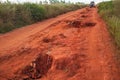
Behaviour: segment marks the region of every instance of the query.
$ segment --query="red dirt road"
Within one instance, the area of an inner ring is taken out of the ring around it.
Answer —
[[[54,80],[120,80],[120,79],[115,59],[115,50],[114,52],[115,47],[112,42],[112,40],[107,29],[107,27],[103,21],[102,21],[97,12],[97,9],[93,8],[95,9],[84,8],[76,11],[70,12],[66,14],[59,16],[55,18],[49,19],[32,25],[15,30],[6,34],[0,35],[0,68],[0,80]]]

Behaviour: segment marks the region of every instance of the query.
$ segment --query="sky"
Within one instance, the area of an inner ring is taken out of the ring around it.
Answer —
[[[98,3],[104,1],[111,1],[109,0],[64,0],[67,2],[68,1],[75,2],[79,2],[90,3],[91,1],[95,1],[95,3]],[[10,0],[8,1],[15,2],[34,2],[34,3],[38,2],[39,3],[41,1],[45,1],[43,0]],[[1,1],[7,1],[5,0],[0,0]]]

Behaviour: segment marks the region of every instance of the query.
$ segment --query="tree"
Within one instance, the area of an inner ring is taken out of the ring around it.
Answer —
[[[64,3],[65,3],[65,0],[62,0],[59,2]]]
[[[68,2],[68,4],[71,4],[70,0]]]
[[[59,3],[59,0],[49,0],[51,4]]]
[[[39,4],[42,4],[42,1],[40,1]]]
[[[46,0],[42,3],[47,4],[48,4],[48,1]]]

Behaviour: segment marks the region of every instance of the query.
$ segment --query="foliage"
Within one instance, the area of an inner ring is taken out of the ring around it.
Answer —
[[[120,16],[119,12],[120,14],[120,9],[118,8],[120,4],[120,1],[119,0],[115,0],[113,1],[107,2],[103,2],[98,5],[99,12],[103,18],[107,23],[109,27],[108,28],[109,30],[113,36],[116,43],[118,47],[116,50],[117,53],[116,56],[119,63],[117,64],[120,64]]]
[[[31,16],[29,15],[31,15],[29,11],[28,11],[26,7],[25,9],[25,6],[20,5],[22,4],[17,4],[5,3],[1,3],[0,6],[0,33],[8,32],[9,31],[13,29],[13,28],[17,28],[26,24],[32,23],[31,22]]]
[[[8,1],[3,3],[1,1],[0,4],[0,33],[4,33],[12,30],[16,28],[18,28],[26,25],[31,24],[35,22],[36,22],[49,18],[54,17],[61,14],[66,13],[66,12],[74,10],[79,9],[85,6],[86,5],[78,4],[69,4],[61,3],[57,4],[59,3],[53,4],[40,4],[28,3],[20,4],[20,3],[18,4],[12,3]]]
[[[33,3],[34,4],[28,3],[26,3],[22,6],[26,6],[24,7],[28,9],[26,10],[29,10],[30,14],[31,14],[32,20],[36,22],[41,20],[44,19],[45,15],[45,10],[43,6],[37,5]]]
[[[114,0],[113,5],[114,3],[114,11],[116,16],[120,17],[120,0]]]
[[[59,0],[49,0],[51,4],[59,3]]]

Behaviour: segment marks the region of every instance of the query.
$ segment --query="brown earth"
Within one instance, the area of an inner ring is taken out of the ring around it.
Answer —
[[[67,13],[68,14],[61,15],[55,18],[50,19],[31,25],[18,29],[15,30],[2,35],[0,35],[0,80],[120,80],[119,73],[118,69],[117,68],[115,57],[115,47],[112,40],[111,36],[110,36],[106,25],[99,16],[96,8],[91,9],[89,8],[84,8],[79,10]]]

